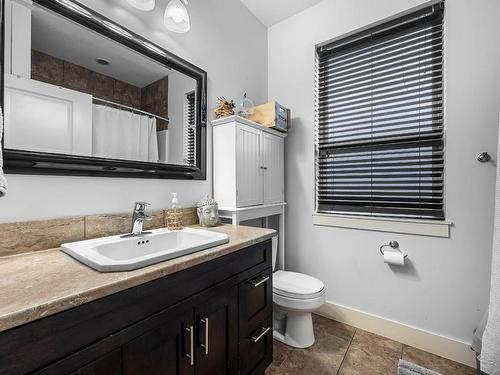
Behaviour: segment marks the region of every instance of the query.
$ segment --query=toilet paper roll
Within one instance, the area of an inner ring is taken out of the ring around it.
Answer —
[[[405,261],[404,254],[400,252],[396,251],[387,251],[387,249],[384,253],[384,262],[390,265],[403,266]]]

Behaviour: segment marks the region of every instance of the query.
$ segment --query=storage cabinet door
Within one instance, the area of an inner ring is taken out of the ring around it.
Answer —
[[[248,126],[241,125],[237,125],[236,160],[236,198],[238,207],[242,207],[263,204],[263,174],[261,154],[262,150],[262,131],[253,128]]]
[[[263,132],[263,163],[264,171],[263,175],[264,187],[264,204],[280,203],[284,201],[284,138]]]
[[[157,325],[140,336],[123,345],[123,371],[124,375],[138,375],[142,374],[155,375],[159,375],[194,374],[194,356],[195,334],[193,324],[193,308],[188,309],[180,312],[176,311],[170,314],[166,314],[164,319]]]
[[[206,301],[195,308],[196,330],[196,353],[195,358],[197,374],[216,374],[220,375],[237,373],[238,320],[237,303],[237,287],[217,289]]]

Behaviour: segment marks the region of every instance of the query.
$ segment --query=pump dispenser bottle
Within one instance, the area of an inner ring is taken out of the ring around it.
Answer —
[[[179,230],[183,228],[182,217],[182,209],[178,202],[177,193],[172,193],[172,197],[171,208],[167,210],[167,216],[166,220],[167,224],[167,228],[170,230]]]

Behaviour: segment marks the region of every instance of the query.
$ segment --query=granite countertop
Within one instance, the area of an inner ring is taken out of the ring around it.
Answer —
[[[136,270],[124,272],[100,273],[84,265],[57,249],[52,249],[10,256],[0,257],[0,332],[74,307],[162,277],[228,254],[257,243],[267,240],[275,235],[275,230],[241,226],[221,225],[210,230],[229,234],[229,243]]]

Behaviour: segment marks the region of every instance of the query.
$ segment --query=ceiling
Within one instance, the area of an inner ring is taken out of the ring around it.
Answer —
[[[268,27],[273,25],[301,12],[306,9],[315,5],[323,0],[240,0],[263,24]]]
[[[94,32],[68,20],[43,9],[35,7],[32,12],[32,48],[58,58],[128,83],[141,88],[164,77],[169,74],[169,69],[148,58]],[[96,58],[104,58],[110,62],[110,66],[103,66],[96,62]]]

